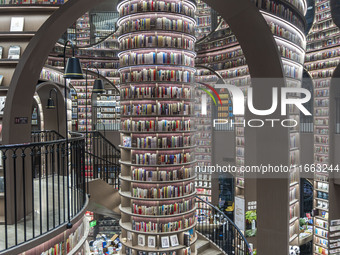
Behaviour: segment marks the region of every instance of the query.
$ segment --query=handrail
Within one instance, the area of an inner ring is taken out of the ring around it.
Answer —
[[[100,178],[101,179],[110,185],[112,185],[115,189],[119,189],[120,185],[119,177],[120,171],[120,166],[119,162],[120,154],[120,150],[110,141],[98,131],[88,131],[87,144],[85,151],[85,165],[87,184],[90,180]]]
[[[2,145],[0,146],[0,150],[3,149],[11,149],[19,147],[22,148],[26,148],[34,146],[40,146],[56,144],[63,142],[67,141],[66,140],[64,137],[63,139],[53,140],[55,141],[38,142],[28,143],[18,144]],[[82,140],[85,136],[85,135],[78,133],[74,132],[70,132],[70,134],[74,135],[77,137],[72,137],[67,140],[70,142]]]
[[[60,137],[60,138],[64,138],[65,137],[61,135],[61,134],[54,130],[39,130],[35,131],[32,131],[31,133],[32,135],[36,134],[45,133],[52,133]]]
[[[118,149],[116,149],[118,148],[101,133],[102,132],[96,131],[88,131],[88,133],[96,133],[105,141],[111,146],[114,147],[117,151],[121,151]]]
[[[198,196],[195,198],[206,204],[210,207],[212,208],[221,215],[222,215],[224,220],[225,220],[230,224],[231,224],[233,228],[237,231],[237,233],[241,238],[245,245],[245,248],[249,251],[243,250],[241,250],[241,253],[234,253],[232,254],[237,254],[252,255],[253,253],[252,249],[251,249],[249,244],[242,232],[235,224],[226,214],[216,207],[210,203],[206,201]],[[204,235],[212,241],[217,245],[219,245],[213,241],[215,240],[211,240],[210,237],[212,235]],[[229,254],[230,250],[228,252],[226,251],[225,250],[226,247],[220,247],[221,249]],[[223,236],[222,238],[223,240],[227,237]],[[244,252],[248,252],[246,254],[242,253],[242,251]],[[229,246],[228,248],[230,248]]]
[[[22,244],[26,242],[37,238],[57,229],[62,225],[66,224],[68,228],[72,227],[72,221],[86,204],[85,152],[85,142],[84,135],[80,133],[70,132],[71,137],[68,139],[62,137],[54,131],[39,131],[32,133],[39,142],[6,145],[0,146],[0,167],[1,171],[0,182],[0,205],[2,209],[0,212],[0,238],[5,241],[0,243],[0,252]],[[51,134],[50,138],[47,134]]]

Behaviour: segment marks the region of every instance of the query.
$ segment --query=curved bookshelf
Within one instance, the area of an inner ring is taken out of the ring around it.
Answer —
[[[121,100],[122,128],[121,132],[122,170],[121,176],[122,216],[121,225],[122,229],[123,251],[127,254],[136,254],[140,251],[151,251],[155,252],[172,251],[183,255],[189,249],[195,251],[194,241],[186,245],[184,238],[188,232],[194,234],[195,224],[195,204],[177,214],[155,215],[145,215],[138,213],[133,213],[131,205],[135,203],[144,208],[155,203],[163,205],[193,199],[196,193],[194,186],[195,175],[192,168],[197,164],[194,158],[195,146],[193,136],[193,125],[190,121],[193,117],[192,83],[194,82],[194,60],[197,54],[193,51],[196,39],[193,35],[196,22],[193,18],[196,7],[192,1],[185,0],[177,3],[168,0],[162,1],[154,1],[152,5],[147,4],[134,0],[125,0],[118,4],[120,15],[118,22],[121,34],[118,39],[121,45],[119,54],[121,82]],[[178,219],[178,224],[191,222],[186,226],[169,232],[145,232],[137,229],[144,226],[146,221],[151,222],[153,227],[161,226],[164,219],[169,223],[174,224]],[[172,235],[178,240],[178,245],[166,247],[162,244],[162,240]],[[145,235],[155,236],[156,244],[155,248],[147,244]]]

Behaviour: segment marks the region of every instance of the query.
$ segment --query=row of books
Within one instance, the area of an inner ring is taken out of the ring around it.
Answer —
[[[161,181],[171,181],[187,179],[191,177],[192,173],[192,168],[186,168],[182,167],[184,168],[174,170],[164,171],[153,171],[147,170],[143,168],[137,168],[132,171],[132,176],[133,180],[144,181],[152,181],[156,180]]]
[[[338,60],[331,60],[333,61],[320,62],[314,63],[310,63],[305,65],[307,71],[312,71],[322,69],[334,67],[334,68],[337,67],[340,61]]]
[[[284,38],[290,41],[295,43],[300,46],[303,46],[304,43],[301,37],[294,33],[280,26],[280,25],[273,22],[268,22],[268,24],[273,34]]]
[[[188,5],[186,2],[179,2],[155,1],[151,0],[147,1],[144,1],[146,0],[135,3],[130,3],[128,2],[121,6],[119,10],[119,12],[120,16],[124,16],[135,13],[142,12],[168,12],[177,13],[189,16],[194,17],[195,14],[193,6]]]
[[[136,164],[143,165],[166,165],[171,164],[169,165],[176,164],[181,164],[188,163],[191,161],[191,157],[190,153],[186,153],[166,154],[156,154],[148,153],[140,154],[136,153],[135,155],[135,159],[134,163]]]
[[[120,32],[123,34],[132,32],[143,31],[158,30],[162,30],[182,32],[194,35],[194,22],[180,19],[179,20],[177,16],[171,19],[165,17],[161,18],[156,18],[156,15],[155,18],[141,18],[127,21],[122,23],[120,27]]]
[[[314,41],[322,40],[333,39],[330,37],[335,37],[340,34],[338,33],[340,32],[338,27],[334,27],[334,28],[326,30],[327,31],[321,31],[317,33],[315,33],[308,35],[307,42],[310,43]],[[327,13],[325,14],[329,14],[331,13]]]
[[[242,57],[244,54],[242,50],[243,49],[239,49],[232,51],[228,51],[225,53],[222,51],[215,55],[201,56],[196,58],[196,63],[200,64],[205,63],[217,62],[220,61],[231,58]]]
[[[75,49],[75,54],[76,56],[89,57],[96,57],[101,58],[99,57],[110,58],[117,58],[118,56],[118,51],[119,47],[115,47],[114,49],[111,45],[111,47],[106,47],[105,50],[93,50],[92,48],[90,49]],[[57,56],[61,54],[63,54],[63,50],[61,47],[57,47],[57,46],[53,48],[52,53],[53,54]],[[72,56],[72,51],[70,50],[68,51],[67,52],[67,56]],[[120,45],[115,45],[118,46]]]
[[[290,189],[289,194],[289,201],[293,201],[297,199],[298,199],[298,188],[296,187],[294,187]]]
[[[244,58],[237,58],[239,59],[234,59],[236,60],[222,62],[209,65],[212,69],[217,70],[221,70],[233,68],[238,67],[245,66],[246,64],[246,59]]]
[[[21,47],[17,45],[12,45],[14,46],[10,46],[8,50],[7,59],[19,59],[20,57],[21,51]],[[4,47],[0,46],[0,59],[4,58],[3,57]]]
[[[302,75],[302,70],[298,69],[294,66],[289,66],[291,65],[284,64],[285,77],[286,76],[291,78],[300,79]]]
[[[158,131],[162,132],[169,131],[190,131],[191,129],[191,124],[190,120],[157,120],[159,121],[151,120],[142,120],[138,121],[130,120],[125,120],[123,121],[122,122],[122,130],[129,131]]]
[[[92,61],[86,60],[85,62],[80,60],[82,68],[86,69],[88,65],[95,66],[98,68],[103,69],[115,69],[119,68],[119,61],[115,62],[111,60],[106,62],[102,61]],[[64,66],[64,64],[63,60],[57,60],[50,58],[49,58],[46,63],[49,65],[53,66],[62,67]]]
[[[134,82],[145,82],[149,81],[158,82],[188,82],[186,83],[192,82],[195,80],[194,75],[194,73],[189,71],[173,70],[164,70],[148,69],[144,69],[140,71],[122,72],[121,73],[121,82],[123,83]]]
[[[151,104],[126,105],[122,105],[122,113],[125,115],[132,115],[136,116],[136,115],[140,116],[147,115],[191,115],[192,113],[192,105],[183,103],[157,103],[157,105]]]
[[[317,108],[314,110],[315,115],[318,116],[329,116],[329,109],[325,108],[323,109],[322,107],[321,109]]]
[[[316,117],[315,122],[314,120],[315,125],[324,126],[328,126],[329,122],[328,119],[323,118],[319,119]]]
[[[190,66],[194,66],[195,64],[193,56],[183,53],[165,52],[161,52],[155,53],[157,52],[143,53],[135,53],[131,52],[133,53],[126,54],[120,57],[120,67],[122,67],[132,65],[141,65],[162,64],[181,65]]]
[[[324,52],[323,52],[312,54],[307,54],[305,58],[305,60],[306,62],[313,61],[323,60],[329,58],[339,57],[340,55],[340,48],[332,50]]]
[[[326,164],[329,163],[329,157],[325,155],[317,155],[317,153],[314,157],[315,162],[318,163]]]
[[[329,147],[327,146],[316,146],[314,147],[314,151],[315,153],[324,154],[328,154],[329,152]]]
[[[315,107],[328,107],[329,105],[329,99],[315,99],[314,103]]]
[[[162,216],[169,215],[173,215],[183,213],[192,210],[194,205],[194,200],[190,199],[185,201],[172,203],[173,204],[153,205],[149,205],[139,204],[135,201],[132,205],[132,213],[142,215],[151,215],[155,216],[159,215]]]
[[[329,232],[326,230],[325,230],[315,227],[315,231],[314,233],[318,236],[325,237],[323,238],[328,238],[328,236]]]
[[[326,135],[330,134],[329,133],[329,129],[328,128],[320,127],[315,127],[315,134]]]
[[[320,90],[315,90],[314,94],[316,98],[317,97],[328,97],[330,96],[329,89],[324,89]]]
[[[295,134],[291,134],[290,137],[290,148],[294,148],[299,147],[299,136]]]
[[[321,32],[323,30],[334,27],[335,28],[336,26],[332,19],[328,20],[326,20],[322,22],[315,24],[312,29],[312,32]]]
[[[133,194],[132,192],[133,197],[138,198],[175,198],[191,194],[194,190],[194,183],[190,183],[182,186],[169,186],[165,187],[157,188],[154,187],[145,189],[137,187],[138,188],[133,188]]]
[[[179,36],[175,34],[171,36],[163,35],[152,36],[148,35],[143,35],[139,34],[137,35],[131,35],[127,38],[128,37],[123,37],[120,42],[120,46],[121,50],[126,50],[140,48],[148,48],[152,47],[167,48],[174,48],[179,49],[194,50],[195,44],[194,39],[189,37],[183,36]]]
[[[192,146],[193,141],[191,140],[194,139],[190,136],[181,136],[155,137],[149,136],[147,137],[139,138],[139,136],[136,140],[136,147],[139,148],[174,148]]]
[[[317,12],[321,12],[323,11],[330,10],[330,3],[329,1],[321,0],[319,1],[323,3],[321,4],[320,5],[317,1],[316,5],[317,3],[317,9],[316,7]]]
[[[141,87],[131,86],[127,88],[121,88],[120,90],[120,94],[122,99],[134,99],[155,98],[174,98],[172,99],[183,98],[190,99],[191,97],[191,88],[186,87],[182,87],[182,88],[174,86],[166,87],[155,85],[157,86],[147,87]]]
[[[55,71],[46,69],[43,68],[40,74],[40,79],[56,82],[55,83],[63,84],[64,80],[62,73],[59,73]]]
[[[278,48],[281,55],[282,56],[286,58],[288,58],[302,64],[303,62],[303,55],[299,53],[295,50],[293,50],[289,48],[282,45],[278,45]]]
[[[168,232],[173,232],[188,228],[194,224],[195,222],[195,217],[192,217],[188,218],[176,221],[164,223],[151,222],[144,222],[132,220],[132,229],[136,231],[145,232],[163,233]]]
[[[260,3],[259,7],[264,9],[292,23],[303,31],[304,29],[304,24],[301,12],[301,16],[297,16],[290,8],[283,4],[270,0],[260,0],[255,0],[255,2],[262,2],[262,6]]]
[[[318,50],[322,49],[326,47],[337,46],[340,44],[340,36],[335,36],[333,37],[328,38],[330,39],[326,39],[322,41],[318,41],[311,43],[308,44],[306,48],[307,52],[312,51]]]
[[[299,163],[299,150],[293,150],[295,151],[290,151],[290,155],[289,157],[290,161],[290,165],[295,165]]]
[[[290,220],[296,217],[299,217],[298,213],[299,205],[300,204],[297,203],[293,204],[293,205],[289,207],[289,218]]]

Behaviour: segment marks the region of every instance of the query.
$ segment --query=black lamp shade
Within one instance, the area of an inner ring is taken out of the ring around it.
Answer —
[[[52,98],[48,98],[47,104],[46,107],[48,109],[55,109],[56,107],[53,99]]]
[[[69,79],[84,79],[83,74],[80,62],[78,58],[72,57],[73,58],[69,58],[66,65],[64,76],[64,78]]]
[[[106,93],[106,91],[104,87],[103,81],[99,79],[97,79],[94,81],[94,85],[93,88],[92,93],[102,94]]]

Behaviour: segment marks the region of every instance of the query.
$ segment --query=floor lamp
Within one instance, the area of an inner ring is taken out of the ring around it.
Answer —
[[[68,207],[68,222],[67,227],[68,229],[72,228],[71,218],[70,211],[70,193],[69,186],[70,182],[69,175],[69,158],[68,135],[68,125],[67,102],[68,97],[67,88],[67,79],[84,79],[81,66],[79,59],[74,56],[75,55],[74,44],[71,40],[67,40],[64,45],[64,53],[63,57],[64,63],[64,85],[65,107],[65,140],[66,153],[67,185]],[[72,48],[72,57],[67,59],[67,65],[66,62],[66,48],[68,43],[70,43]],[[85,195],[85,191],[84,189],[84,193]]]

